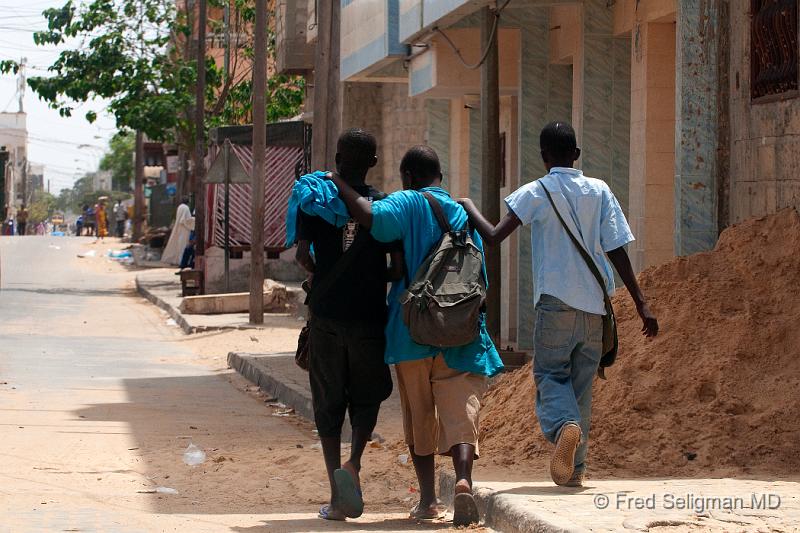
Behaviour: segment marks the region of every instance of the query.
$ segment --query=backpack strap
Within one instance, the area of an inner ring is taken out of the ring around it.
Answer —
[[[451,227],[445,215],[442,207],[438,200],[429,192],[425,191],[421,193],[430,205],[438,224],[443,233],[448,233],[452,231]]]
[[[611,305],[606,289],[606,283],[595,262],[586,249],[580,242],[570,229],[558,209],[549,191],[545,185],[539,182],[543,189],[557,217],[590,271],[598,282],[604,296],[604,302],[607,308]]]

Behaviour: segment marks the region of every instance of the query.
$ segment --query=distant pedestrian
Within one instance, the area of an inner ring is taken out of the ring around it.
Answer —
[[[189,240],[190,233],[194,230],[195,219],[192,215],[189,205],[189,197],[183,197],[176,211],[176,217],[168,240],[162,254],[161,261],[168,264],[175,265],[179,265],[185,249]]]
[[[86,231],[86,236],[91,236],[95,235],[96,220],[95,219],[95,209],[89,205],[85,205],[83,209],[84,217],[84,221],[83,225]]]
[[[95,207],[96,230],[98,238],[102,240],[104,238],[108,236],[108,222],[107,213],[105,209],[105,204],[102,199]]]
[[[125,224],[127,217],[127,210],[119,199],[114,207],[113,212],[115,218],[116,224],[116,236],[120,238],[124,238],[125,228]]]
[[[81,236],[83,229],[84,222],[83,221],[83,214],[76,219],[76,236]]]
[[[17,234],[21,236],[27,235],[26,234],[28,217],[28,213],[25,205],[23,204],[19,210],[18,210],[16,219],[17,223]]]

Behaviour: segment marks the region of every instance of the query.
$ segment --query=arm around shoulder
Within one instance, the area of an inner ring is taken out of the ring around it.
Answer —
[[[339,196],[346,205],[351,216],[362,226],[368,229],[372,228],[372,209],[371,202],[367,199],[363,197],[337,174],[333,173],[327,176],[333,181],[339,192]]]
[[[508,214],[494,227],[479,211],[472,200],[467,198],[457,200],[464,208],[472,225],[480,235],[484,242],[491,246],[495,246],[499,244],[517,228],[521,225],[521,221],[513,211],[509,210]]]

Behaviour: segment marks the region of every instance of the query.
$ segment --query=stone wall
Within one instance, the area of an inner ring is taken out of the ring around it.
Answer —
[[[748,12],[748,4],[731,2],[730,7],[730,171],[730,222],[735,223],[753,216],[762,216],[790,206],[800,208],[800,99],[797,95],[787,98],[757,103],[750,101],[750,18]]]
[[[344,84],[342,128],[360,127],[376,135],[378,147],[378,165],[370,171],[367,178],[368,182],[387,193],[402,189],[399,171],[400,162],[407,149],[414,145],[428,143],[428,131],[429,123],[444,115],[449,116],[446,108],[439,103],[427,104],[424,98],[408,98],[408,85],[399,83],[381,83],[349,82]],[[434,137],[440,143],[435,147],[442,158],[445,172],[448,168],[449,154],[443,153],[442,132],[435,130],[440,134]]]
[[[382,126],[382,100],[383,88],[381,84],[345,82],[343,86],[343,97],[342,126],[343,130],[356,127],[361,128],[375,135],[378,146],[378,165],[367,174],[367,181],[379,189],[383,179],[383,173],[380,150],[383,143]]]
[[[384,192],[393,192],[401,189],[402,185],[399,173],[399,166],[403,155],[411,147],[418,144],[425,144],[427,140],[428,115],[424,98],[409,98],[407,84],[388,83],[383,85],[383,102],[381,111],[382,129],[382,138],[379,144],[379,161],[383,175],[382,183]]]

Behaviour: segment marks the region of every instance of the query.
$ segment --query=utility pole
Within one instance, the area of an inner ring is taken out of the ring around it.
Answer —
[[[499,119],[499,61],[498,44],[497,13],[488,6],[481,9],[481,49],[489,51],[480,69],[481,79],[482,165],[481,207],[484,215],[494,226],[499,222],[500,214],[499,198],[501,169]],[[487,298],[487,328],[496,345],[500,346],[501,314],[501,245],[486,246],[486,267],[489,284]]]
[[[23,151],[24,156],[21,162],[22,190],[22,206],[28,206],[28,163],[26,147]]]
[[[5,223],[7,213],[6,196],[6,167],[10,155],[5,146],[0,146],[0,225]]]
[[[312,139],[312,166],[316,169],[331,169],[334,165],[335,146],[341,127],[340,38],[340,1],[319,2],[317,6],[317,39],[314,70],[313,132]]]
[[[249,314],[250,324],[263,324],[264,242],[264,190],[266,143],[266,95],[267,61],[267,0],[256,0],[253,79],[252,83],[253,89],[253,143],[252,147],[253,153],[251,230],[251,256]]]
[[[134,208],[132,242],[136,242],[143,237],[144,197],[144,141],[142,131],[136,131],[135,138],[135,162],[134,185]]]
[[[195,142],[193,180],[193,186],[195,213],[195,240],[196,256],[203,256],[205,248],[205,186],[203,182],[205,174],[204,160],[205,154],[205,127],[204,123],[205,115],[205,92],[206,86],[205,82],[206,70],[205,66],[206,48],[207,0],[198,0],[197,33],[197,76],[195,108]]]

